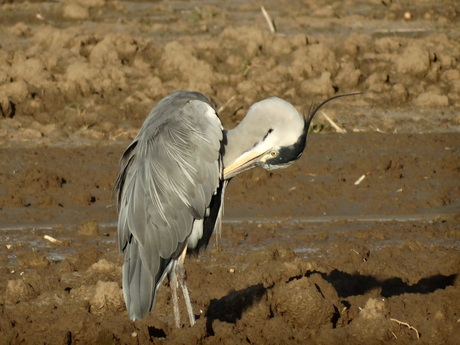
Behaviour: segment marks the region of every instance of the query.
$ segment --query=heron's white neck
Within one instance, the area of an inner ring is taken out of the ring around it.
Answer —
[[[233,129],[224,131],[225,153],[223,157],[223,163],[224,167],[228,166],[232,163],[245,152],[249,151],[252,148],[258,143],[254,140],[257,140],[259,136],[254,137],[253,130],[249,131],[243,126],[238,126]]]

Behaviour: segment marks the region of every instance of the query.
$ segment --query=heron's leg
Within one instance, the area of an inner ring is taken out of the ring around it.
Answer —
[[[181,328],[180,316],[180,312],[178,302],[178,297],[177,292],[178,282],[176,272],[176,268],[174,268],[171,272],[169,276],[171,292],[171,300],[173,305],[173,309],[175,324],[177,328]]]
[[[179,258],[177,263],[176,270],[178,278],[177,279],[182,290],[187,311],[191,327],[195,324],[195,319],[188,289],[186,282],[186,274],[184,264],[187,248],[185,247]]]

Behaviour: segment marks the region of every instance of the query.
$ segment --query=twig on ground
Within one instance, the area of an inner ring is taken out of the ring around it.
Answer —
[[[385,133],[385,132],[381,130],[377,127],[375,127],[371,125],[369,125],[369,127],[370,129],[379,133]]]
[[[261,6],[261,10],[264,17],[269,27],[269,29],[271,33],[275,33],[276,31],[275,27],[271,18],[267,11],[265,10],[264,6]]]
[[[44,235],[44,239],[45,239],[53,243],[62,243],[61,241],[54,238],[48,235]]]
[[[48,19],[47,20],[44,16],[39,13],[38,12],[35,16],[37,19],[47,24],[55,26],[55,22],[52,20]]]
[[[346,133],[347,131],[336,124],[326,113],[321,110],[320,112],[330,124],[337,132],[342,133]]]
[[[363,181],[366,176],[364,173],[359,179],[354,182],[354,185],[358,185]]]
[[[390,318],[390,320],[404,326],[408,327],[410,330],[414,330],[414,331],[416,334],[417,339],[420,339],[420,334],[418,330],[416,328],[405,322],[403,322],[393,318]]]
[[[123,136],[127,135],[128,137],[133,138],[137,135],[137,130],[126,130],[128,131],[123,131],[114,135],[111,139],[115,140],[122,136]]]
[[[234,100],[235,96],[233,96],[229,99],[221,106],[219,108],[217,111],[218,114],[220,114],[225,108],[228,104]]]

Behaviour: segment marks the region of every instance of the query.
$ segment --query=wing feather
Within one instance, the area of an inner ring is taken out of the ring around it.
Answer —
[[[120,249],[124,252],[123,279],[124,296],[131,319],[142,319],[155,305],[155,293],[164,277],[175,264],[174,260],[182,251],[193,229],[194,221],[203,219],[222,178],[221,157],[221,143],[223,136],[221,124],[210,102],[201,94],[182,91],[171,94],[157,104],[147,118],[134,142],[128,147],[121,160],[122,169],[116,183],[119,213],[118,230]]]

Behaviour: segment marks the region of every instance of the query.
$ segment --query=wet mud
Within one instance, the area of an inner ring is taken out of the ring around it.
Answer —
[[[257,3],[160,1],[150,2],[79,0],[75,2],[0,2],[0,343],[5,344],[184,344],[456,344],[460,336],[459,310],[460,224],[460,93],[458,7],[455,1],[418,3],[387,1],[359,2],[267,1],[263,4],[274,21],[277,33],[271,33]],[[225,128],[237,125],[251,103],[276,94],[307,112],[311,104],[340,93],[360,91],[364,94],[331,102],[315,119],[304,156],[289,169],[269,172],[256,168],[232,180],[226,193],[224,223],[220,237],[212,239],[207,250],[186,260],[188,281],[197,322],[192,328],[183,314],[184,327],[175,330],[167,281],[160,290],[155,310],[144,321],[129,321],[121,292],[121,260],[116,241],[116,211],[112,192],[120,157],[155,102],[176,89],[192,89],[205,93],[216,105]]]

